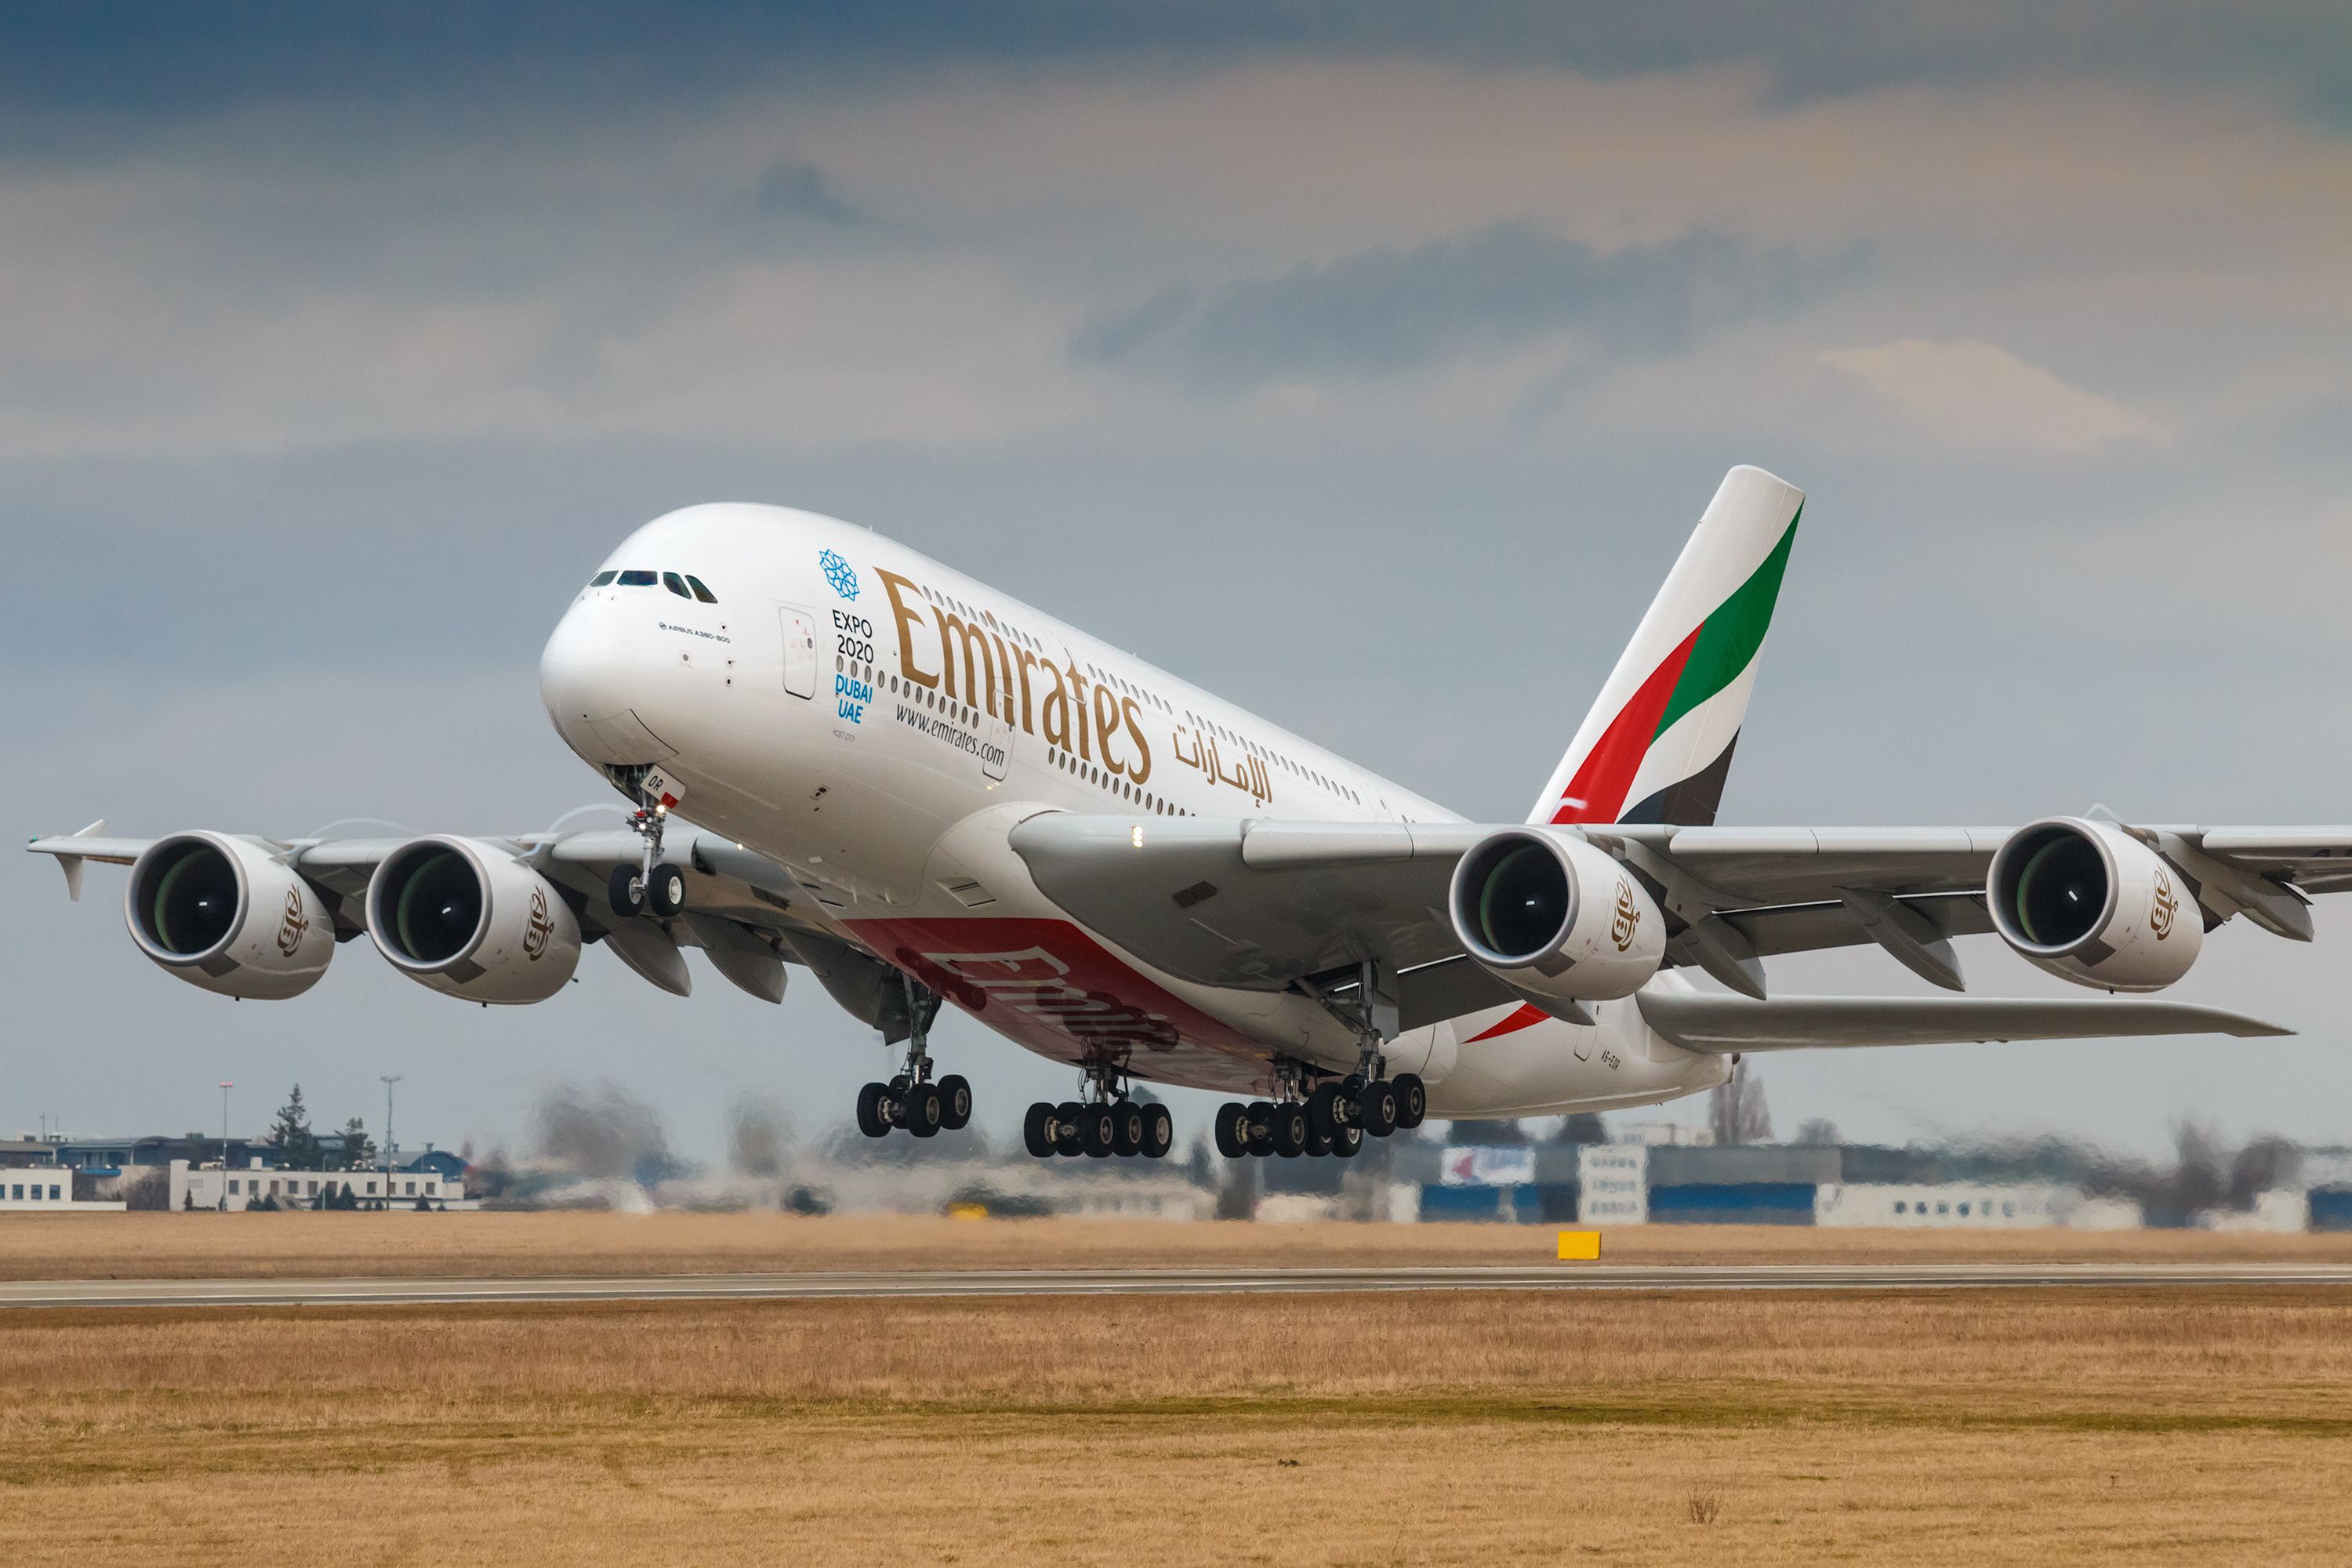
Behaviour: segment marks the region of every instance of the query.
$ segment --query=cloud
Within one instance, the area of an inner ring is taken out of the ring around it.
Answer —
[[[1762,253],[1729,237],[1706,232],[1604,252],[1519,222],[1503,222],[1465,236],[1404,248],[1384,247],[1206,292],[1182,286],[1089,323],[1072,341],[1080,362],[1120,364],[1171,375],[1204,391],[1247,391],[1271,384],[1397,375],[1517,350],[1531,341],[1575,330],[1612,358],[1645,358],[1678,353],[1706,328],[1790,306],[1819,273],[1783,253]]]
[[[1920,427],[1952,444],[1970,447],[2079,453],[2118,440],[2161,442],[2171,437],[2168,427],[2096,394],[2077,387],[1995,345],[1971,340],[1941,342],[1906,339],[1881,345],[1824,352],[1819,360],[1891,402]]]
[[[804,220],[835,226],[854,227],[869,222],[867,215],[841,197],[820,169],[805,161],[780,159],[763,170],[757,190],[756,202],[762,216],[782,220]]]

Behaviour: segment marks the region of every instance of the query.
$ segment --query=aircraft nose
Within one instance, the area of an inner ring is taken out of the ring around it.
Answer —
[[[648,668],[631,624],[615,607],[592,595],[575,603],[562,618],[542,652],[539,675],[542,702],[560,734],[581,758],[599,766],[661,763],[677,752],[648,728],[639,711],[649,693]]]

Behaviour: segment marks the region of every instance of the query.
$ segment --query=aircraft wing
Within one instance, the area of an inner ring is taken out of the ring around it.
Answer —
[[[576,898],[585,934],[604,941],[627,966],[651,984],[684,996],[692,982],[679,948],[700,947],[722,974],[745,991],[778,1002],[783,994],[782,962],[843,945],[793,911],[814,893],[797,885],[787,868],[727,840],[678,825],[666,835],[663,858],[686,871],[687,900],[681,914],[668,921],[613,919],[606,907],[607,884],[614,867],[639,863],[642,840],[627,829],[484,837],[478,842],[509,852]],[[341,941],[363,931],[365,888],[378,865],[411,837],[352,837],[268,841],[327,902]],[[74,835],[35,838],[27,850],[55,857],[65,870],[70,895],[79,900],[85,861],[130,865],[155,840],[105,837],[101,821]],[[842,962],[856,962],[845,948]]]
[[[2212,1033],[2244,1038],[2289,1036],[2294,1031],[2222,1009],[2145,999],[1811,996],[1760,999],[1709,993],[1644,991],[1637,1001],[1646,1022],[1660,1035],[1685,1048],[1716,1054],[1810,1048],[2177,1035]]]
[[[1404,1026],[1516,999],[1465,955],[1444,910],[1456,860],[1500,826],[1412,823],[1310,823],[1091,816],[1050,813],[1020,823],[1011,839],[1043,892],[1105,936],[1171,973],[1202,984],[1268,990],[1340,987],[1367,958],[1400,980]],[[1727,928],[1760,957],[1877,942],[1925,977],[1958,990],[1957,965],[1937,963],[1887,928],[1898,922],[1928,942],[1994,929],[1983,898],[1988,868],[2008,828],[1748,828],[1610,824],[1574,829],[1639,875],[1669,916],[1668,965],[1696,965],[1724,978],[1723,944],[1700,939]],[[2132,828],[2198,880],[2200,902],[2221,917],[2241,912],[2276,935],[2310,939],[2305,895],[2352,887],[2352,827],[2279,828]]]

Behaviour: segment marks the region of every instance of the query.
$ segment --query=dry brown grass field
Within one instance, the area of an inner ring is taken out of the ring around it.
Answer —
[[[0,1311],[0,1556],[28,1561],[227,1560],[255,1564],[464,1559],[487,1563],[1486,1563],[1530,1562],[2342,1563],[2352,1537],[2352,1290],[2220,1289],[1895,1295],[1430,1293],[1396,1296],[828,1301],[352,1310]]]
[[[1552,1256],[1554,1229],[1534,1226],[1250,1225],[1132,1221],[958,1221],[913,1217],[798,1217],[774,1214],[483,1213],[428,1215],[392,1213],[0,1215],[0,1279],[551,1275],[963,1268],[1212,1267],[1239,1264],[1314,1266],[1525,1263]],[[1642,1226],[1605,1233],[1604,1258],[1622,1263],[2142,1260],[2352,1261],[2352,1234],[2274,1236],[2197,1232],[1912,1231],[1715,1226]]]

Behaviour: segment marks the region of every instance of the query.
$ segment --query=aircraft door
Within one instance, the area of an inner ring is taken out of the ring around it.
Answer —
[[[984,777],[1001,782],[1006,776],[1013,732],[1013,726],[996,713],[983,713],[981,725],[981,759]]]
[[[787,605],[778,606],[783,639],[783,685],[789,693],[806,699],[814,697],[817,682],[817,663],[815,618],[812,611]]]

